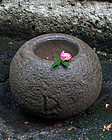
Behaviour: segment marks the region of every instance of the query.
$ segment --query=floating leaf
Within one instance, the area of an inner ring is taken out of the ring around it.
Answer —
[[[62,61],[62,64],[67,67],[69,66],[69,63],[65,61]]]
[[[48,57],[44,58],[48,60],[50,58]]]
[[[52,57],[58,61],[60,61],[60,58],[54,57]]]
[[[51,70],[56,66],[60,64],[61,62],[60,58],[59,60],[54,63],[51,67]]]

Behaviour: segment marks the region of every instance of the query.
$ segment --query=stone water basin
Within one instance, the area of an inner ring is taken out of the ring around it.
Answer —
[[[7,71],[9,71],[10,63],[15,54],[19,48],[19,47],[23,45],[26,41],[22,40],[16,41],[13,39],[7,38],[2,38],[4,37],[0,38],[0,66],[2,66],[1,70],[0,71],[0,104],[0,139],[2,140],[6,139],[15,140],[35,140],[39,139],[42,140],[51,139],[49,140],[58,139],[64,140],[71,139],[105,139],[112,139],[111,135],[111,131],[107,132],[102,130],[104,125],[109,125],[112,120],[112,108],[111,110],[112,102],[112,63],[110,60],[112,59],[111,54],[107,57],[103,56],[103,57],[100,61],[102,67],[103,79],[103,83],[101,93],[97,101],[88,109],[71,118],[62,120],[52,120],[54,121],[48,120],[40,119],[31,114],[28,113],[24,110],[16,103],[15,102],[10,91],[9,84],[8,75],[9,75]],[[109,103],[111,107],[107,110],[105,107],[105,103]],[[56,125],[58,126],[54,125],[58,122],[59,122],[63,125],[62,126]],[[68,128],[72,128],[70,127],[75,127],[75,129],[68,130]],[[3,66],[5,68],[2,70]],[[13,43],[8,43],[11,42]]]
[[[76,37],[65,34],[57,33],[52,34],[47,34],[36,37],[30,40],[23,45],[17,52],[12,61],[10,71],[10,85],[11,91],[15,99],[19,104],[21,106],[26,110],[35,115],[43,118],[58,119],[63,119],[71,117],[88,108],[95,102],[99,95],[101,90],[102,79],[102,75],[100,63],[97,56],[91,48],[85,43]],[[51,66],[55,61],[52,57],[54,56],[59,58],[62,51],[68,52],[72,55],[72,59],[69,62],[70,66],[66,69],[62,64],[56,67],[51,70]],[[49,59],[46,60],[47,56]]]

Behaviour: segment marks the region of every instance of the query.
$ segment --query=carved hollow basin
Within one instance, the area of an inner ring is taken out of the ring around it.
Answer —
[[[20,48],[17,52],[12,61],[10,69],[10,88],[12,93],[16,100],[23,108],[32,113],[40,117],[56,119],[60,119],[67,118],[73,116],[89,107],[95,102],[99,95],[101,90],[102,77],[101,68],[99,61],[96,54],[94,52],[88,45],[79,39],[75,37],[69,35],[57,33],[58,34],[47,34],[36,37],[27,42],[22,46]],[[60,53],[63,51],[68,52],[72,55],[72,59],[69,62],[69,67],[67,68],[62,65],[56,67],[51,70],[51,66],[55,61],[52,57],[54,56],[60,58]]]

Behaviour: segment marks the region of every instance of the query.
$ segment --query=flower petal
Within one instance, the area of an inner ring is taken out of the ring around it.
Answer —
[[[70,55],[72,54],[66,53],[63,51],[62,51],[60,56],[62,61],[63,61],[71,59],[72,56]]]

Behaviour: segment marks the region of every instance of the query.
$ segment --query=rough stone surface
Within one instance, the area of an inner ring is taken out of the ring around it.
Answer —
[[[112,3],[111,3],[107,1],[103,2],[99,1],[86,1],[64,0],[45,0],[28,0],[30,1],[22,0],[21,1],[15,0],[3,0],[0,4],[0,35],[4,35],[12,37],[18,37],[18,36],[22,38],[31,38],[38,35],[46,33],[51,33],[58,32],[71,34],[76,36],[81,39],[88,44],[93,47],[99,48],[105,50],[110,49],[111,51],[112,41]]]
[[[52,118],[52,119],[56,118],[60,119],[70,117],[86,109],[92,105],[95,101],[99,95],[101,88],[102,79],[101,72],[101,67],[98,59],[96,55],[93,51],[87,44],[76,38],[68,35],[56,34],[50,34],[35,38],[25,43],[17,52],[12,61],[10,71],[10,87],[13,95],[18,103],[27,110],[41,117],[48,118]],[[49,60],[43,59],[39,57],[34,53],[35,47],[37,48],[38,44],[42,41],[54,39],[61,39],[64,38],[68,41],[73,42],[76,46],[78,45],[79,53],[71,59],[70,63],[70,67],[66,69],[61,65],[60,65],[52,70],[50,69],[51,65],[56,61],[54,60]]]

